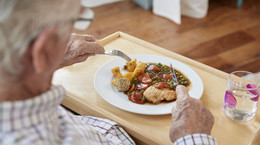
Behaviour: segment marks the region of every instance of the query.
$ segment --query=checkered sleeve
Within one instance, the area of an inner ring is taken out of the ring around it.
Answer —
[[[211,136],[204,134],[190,134],[192,135],[188,135],[181,138],[177,140],[174,144],[175,145],[217,145],[217,142],[215,138]]]
[[[133,145],[135,145],[135,143],[130,136],[126,133],[122,127],[121,127],[116,123],[112,121],[106,119],[94,117],[92,116],[76,116],[78,117],[85,123],[94,127],[97,132],[101,134],[107,139],[111,141],[116,142],[116,144]]]

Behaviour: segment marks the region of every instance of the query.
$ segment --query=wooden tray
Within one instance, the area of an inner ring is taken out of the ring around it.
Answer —
[[[169,138],[169,130],[171,122],[171,115],[162,115],[154,116],[135,114],[121,110],[111,105],[102,99],[97,93],[94,87],[94,76],[96,71],[106,62],[116,58],[112,56],[97,55],[89,58],[87,61],[64,68],[61,69],[55,72],[53,83],[55,85],[60,84],[64,86],[67,92],[67,95],[62,103],[65,106],[82,115],[90,115],[107,118],[119,123],[134,139],[139,144],[145,144],[154,145],[152,144],[172,145],[172,144]],[[130,55],[135,54],[149,54],[163,56],[175,59],[186,64],[199,74],[204,84],[204,92],[201,99],[206,107],[212,112],[215,118],[215,123],[211,134],[217,139],[219,145],[242,145],[249,144],[260,124],[260,111],[258,110],[255,118],[248,122],[239,122],[228,119],[222,112],[222,105],[224,101],[224,95],[227,83],[227,74],[223,72],[185,57],[175,53],[149,43],[129,35],[122,32],[117,32],[103,39],[98,41],[107,50],[118,49]],[[107,73],[111,73],[109,69]]]

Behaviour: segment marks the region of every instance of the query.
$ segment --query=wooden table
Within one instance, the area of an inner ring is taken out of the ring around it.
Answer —
[[[117,108],[108,103],[99,96],[95,90],[94,85],[94,76],[97,69],[107,62],[117,57],[111,56],[97,55],[89,58],[87,61],[64,68],[61,69],[55,72],[53,84],[60,84],[64,86],[67,92],[67,95],[62,103],[65,106],[82,115],[90,115],[107,118],[119,123],[133,138],[138,144],[160,145],[170,145],[172,144],[169,138],[169,129],[171,122],[171,115],[160,115],[154,116],[137,114],[124,111]],[[190,59],[146,42],[122,32],[117,32],[99,41],[100,44],[104,46],[106,50],[118,49],[130,55],[133,54],[149,54],[163,56],[178,60],[191,67],[201,78],[204,84],[204,92],[201,99],[206,107],[212,112],[215,118],[215,123],[211,133],[218,141],[218,145],[245,145],[249,143],[260,124],[260,111],[258,110],[254,119],[248,122],[239,122],[228,119],[222,112],[222,106],[224,99],[224,95],[227,82],[227,74],[223,72]],[[109,69],[107,73],[111,73]]]

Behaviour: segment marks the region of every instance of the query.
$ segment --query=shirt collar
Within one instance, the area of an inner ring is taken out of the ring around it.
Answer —
[[[0,103],[0,132],[5,131],[11,131],[20,129],[36,125],[50,121],[54,119],[59,115],[58,111],[58,107],[62,100],[63,100],[65,93],[65,89],[61,86],[52,86],[48,91],[44,93],[33,98],[20,101],[8,102],[4,102]]]

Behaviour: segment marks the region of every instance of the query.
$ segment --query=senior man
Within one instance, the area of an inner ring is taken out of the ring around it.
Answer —
[[[63,98],[65,93],[64,89],[60,86],[55,86],[51,87],[51,82],[54,71],[60,67],[83,61],[88,57],[96,53],[104,53],[104,48],[96,43],[92,36],[84,35],[86,36],[74,35],[70,36],[74,20],[76,20],[80,10],[80,6],[79,1],[73,0],[1,0],[0,3],[0,144],[44,144],[48,145],[59,144],[73,144],[77,145],[82,144],[135,144],[134,142],[123,129],[114,122],[104,119],[92,117],[81,117],[75,116],[68,112],[59,105]]]
[[[73,23],[76,20],[80,10],[80,5],[78,0],[1,0],[0,3],[0,144],[73,144],[77,145],[82,144],[136,144],[121,127],[113,121],[89,116],[76,116],[67,111],[59,105],[64,97],[65,93],[64,89],[60,86],[51,86],[51,81],[55,70],[61,67],[84,61],[88,57],[97,53],[104,53],[104,48],[96,43],[94,37],[86,35],[70,35]],[[214,142],[214,138],[210,136],[210,132],[213,125],[213,116],[202,104],[199,100],[192,99],[188,96],[187,91],[184,86],[177,86],[177,104],[173,111],[173,121],[170,131],[170,137],[173,142],[179,139],[176,143],[184,143],[187,138],[182,136],[189,135],[192,139],[192,144],[195,144],[196,136],[202,136],[202,140],[205,144]],[[201,134],[192,135],[199,132]]]

